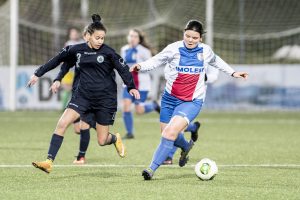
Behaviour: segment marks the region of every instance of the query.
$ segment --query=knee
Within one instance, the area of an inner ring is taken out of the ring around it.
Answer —
[[[74,126],[74,131],[76,134],[80,134],[80,127],[78,126]]]
[[[129,100],[124,100],[123,103],[123,112],[130,112],[131,102],[127,101]]]
[[[166,138],[166,139],[175,140],[178,134],[176,129],[171,126],[167,126],[162,132],[162,136]]]
[[[138,115],[142,115],[144,112],[144,111],[143,107],[138,105],[138,107],[137,105],[135,111],[137,112],[134,112]]]
[[[83,121],[80,121],[80,125],[79,130],[82,129],[83,130],[90,129],[90,125],[87,123]]]
[[[98,139],[98,142],[99,146],[105,146],[106,144],[106,140],[104,140]]]

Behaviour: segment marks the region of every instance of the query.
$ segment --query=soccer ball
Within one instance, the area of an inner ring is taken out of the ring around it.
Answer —
[[[216,161],[211,160],[207,158],[204,158],[196,164],[195,168],[195,172],[198,177],[202,180],[211,180],[215,177],[218,172],[218,168],[215,162]]]

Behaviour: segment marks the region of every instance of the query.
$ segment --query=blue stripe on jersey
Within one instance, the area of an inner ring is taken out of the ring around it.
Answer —
[[[135,48],[130,48],[126,50],[125,53],[125,59],[126,63],[130,64],[134,64],[138,61],[136,61],[137,49]]]
[[[185,47],[181,47],[179,48],[180,56],[179,66],[188,66],[203,67],[203,50],[202,46],[201,48],[197,46],[193,49],[188,49]]]

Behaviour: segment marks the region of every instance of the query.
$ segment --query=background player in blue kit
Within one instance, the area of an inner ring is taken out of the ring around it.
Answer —
[[[37,74],[45,69],[58,66],[61,62],[75,62],[80,73],[79,84],[69,103],[67,108],[61,117],[52,136],[48,153],[47,160],[40,162],[32,162],[33,166],[49,173],[52,169],[53,162],[62,143],[66,129],[70,124],[80,116],[83,122],[81,124],[81,131],[90,126],[86,123],[89,112],[95,113],[96,123],[96,127],[99,145],[103,146],[106,145],[114,144],[118,153],[121,157],[125,157],[125,147],[122,142],[120,134],[113,134],[109,132],[109,125],[113,125],[115,118],[115,114],[117,110],[117,86],[115,80],[115,74],[114,70],[115,68],[128,88],[128,92],[137,99],[140,98],[138,90],[136,90],[132,76],[129,72],[129,68],[121,57],[111,48],[104,43],[104,39],[106,34],[106,29],[102,23],[99,15],[95,14],[92,16],[93,22],[88,26],[89,42],[72,46],[64,49],[56,56],[40,67],[36,70],[35,74]],[[29,86],[35,83],[34,75],[28,84]]]
[[[179,41],[168,45],[165,49],[155,56],[141,63],[136,64],[131,67],[129,71],[148,71],[160,66],[166,66],[165,77],[167,81],[161,102],[161,108],[160,117],[162,137],[161,142],[154,154],[153,159],[148,169],[143,170],[142,175],[145,180],[150,180],[159,166],[164,162],[172,150],[174,146],[182,148],[181,155],[179,161],[179,166],[182,167],[188,162],[188,153],[192,148],[194,143],[191,139],[190,142],[186,141],[182,133],[188,124],[193,121],[200,112],[206,92],[205,77],[205,68],[210,65],[236,78],[247,78],[248,74],[244,72],[236,72],[226,63],[221,59],[216,59],[216,56],[208,45],[201,43],[201,39],[204,33],[202,23],[196,20],[190,20],[185,27],[183,37],[183,41]]]
[[[127,91],[127,87],[124,87],[123,92],[123,119],[127,133],[125,138],[130,139],[134,138],[133,117],[131,110],[132,103],[136,104],[135,105],[135,110],[138,115],[151,112],[155,110],[159,113],[160,109],[158,104],[154,101],[150,103],[145,103],[146,99],[147,101],[148,94],[151,88],[151,78],[149,73],[137,72],[132,72],[132,73],[136,87],[139,90],[141,97],[139,100],[134,99]],[[150,58],[152,53],[150,47],[147,43],[144,34],[140,30],[136,29],[131,29],[127,37],[128,44],[121,48],[121,55],[129,66],[146,60]]]

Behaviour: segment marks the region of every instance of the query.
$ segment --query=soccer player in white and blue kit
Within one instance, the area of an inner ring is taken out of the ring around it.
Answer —
[[[140,91],[140,98],[141,99],[137,100],[129,94],[126,87],[124,87],[123,92],[123,119],[127,133],[125,137],[127,139],[134,139],[133,116],[131,110],[132,103],[136,104],[135,105],[135,110],[138,115],[149,113],[155,110],[159,113],[160,109],[159,105],[155,101],[147,103],[144,102],[147,100],[148,94],[151,88],[151,78],[149,73],[137,72],[132,72],[133,77],[136,88]],[[121,56],[125,59],[126,63],[130,66],[139,62],[142,62],[152,57],[152,55],[150,47],[147,43],[144,34],[140,30],[136,29],[131,29],[127,37],[128,44],[121,48]]]
[[[190,20],[185,27],[183,37],[183,41],[176,42],[169,45],[158,54],[146,61],[133,65],[129,71],[148,71],[160,66],[165,66],[170,69],[165,71],[165,76],[167,80],[165,90],[162,96],[161,105],[160,120],[162,136],[161,141],[153,157],[153,159],[148,169],[143,170],[142,175],[145,180],[150,180],[159,166],[165,161],[174,146],[182,148],[181,155],[179,161],[179,166],[182,167],[188,162],[188,154],[194,144],[192,140],[186,141],[182,133],[181,133],[189,123],[193,121],[200,112],[206,92],[205,77],[205,68],[210,65],[236,78],[247,78],[248,74],[245,72],[236,72],[225,62],[221,58],[216,60],[216,56],[208,45],[201,43],[201,39],[204,33],[202,23],[196,20]]]

